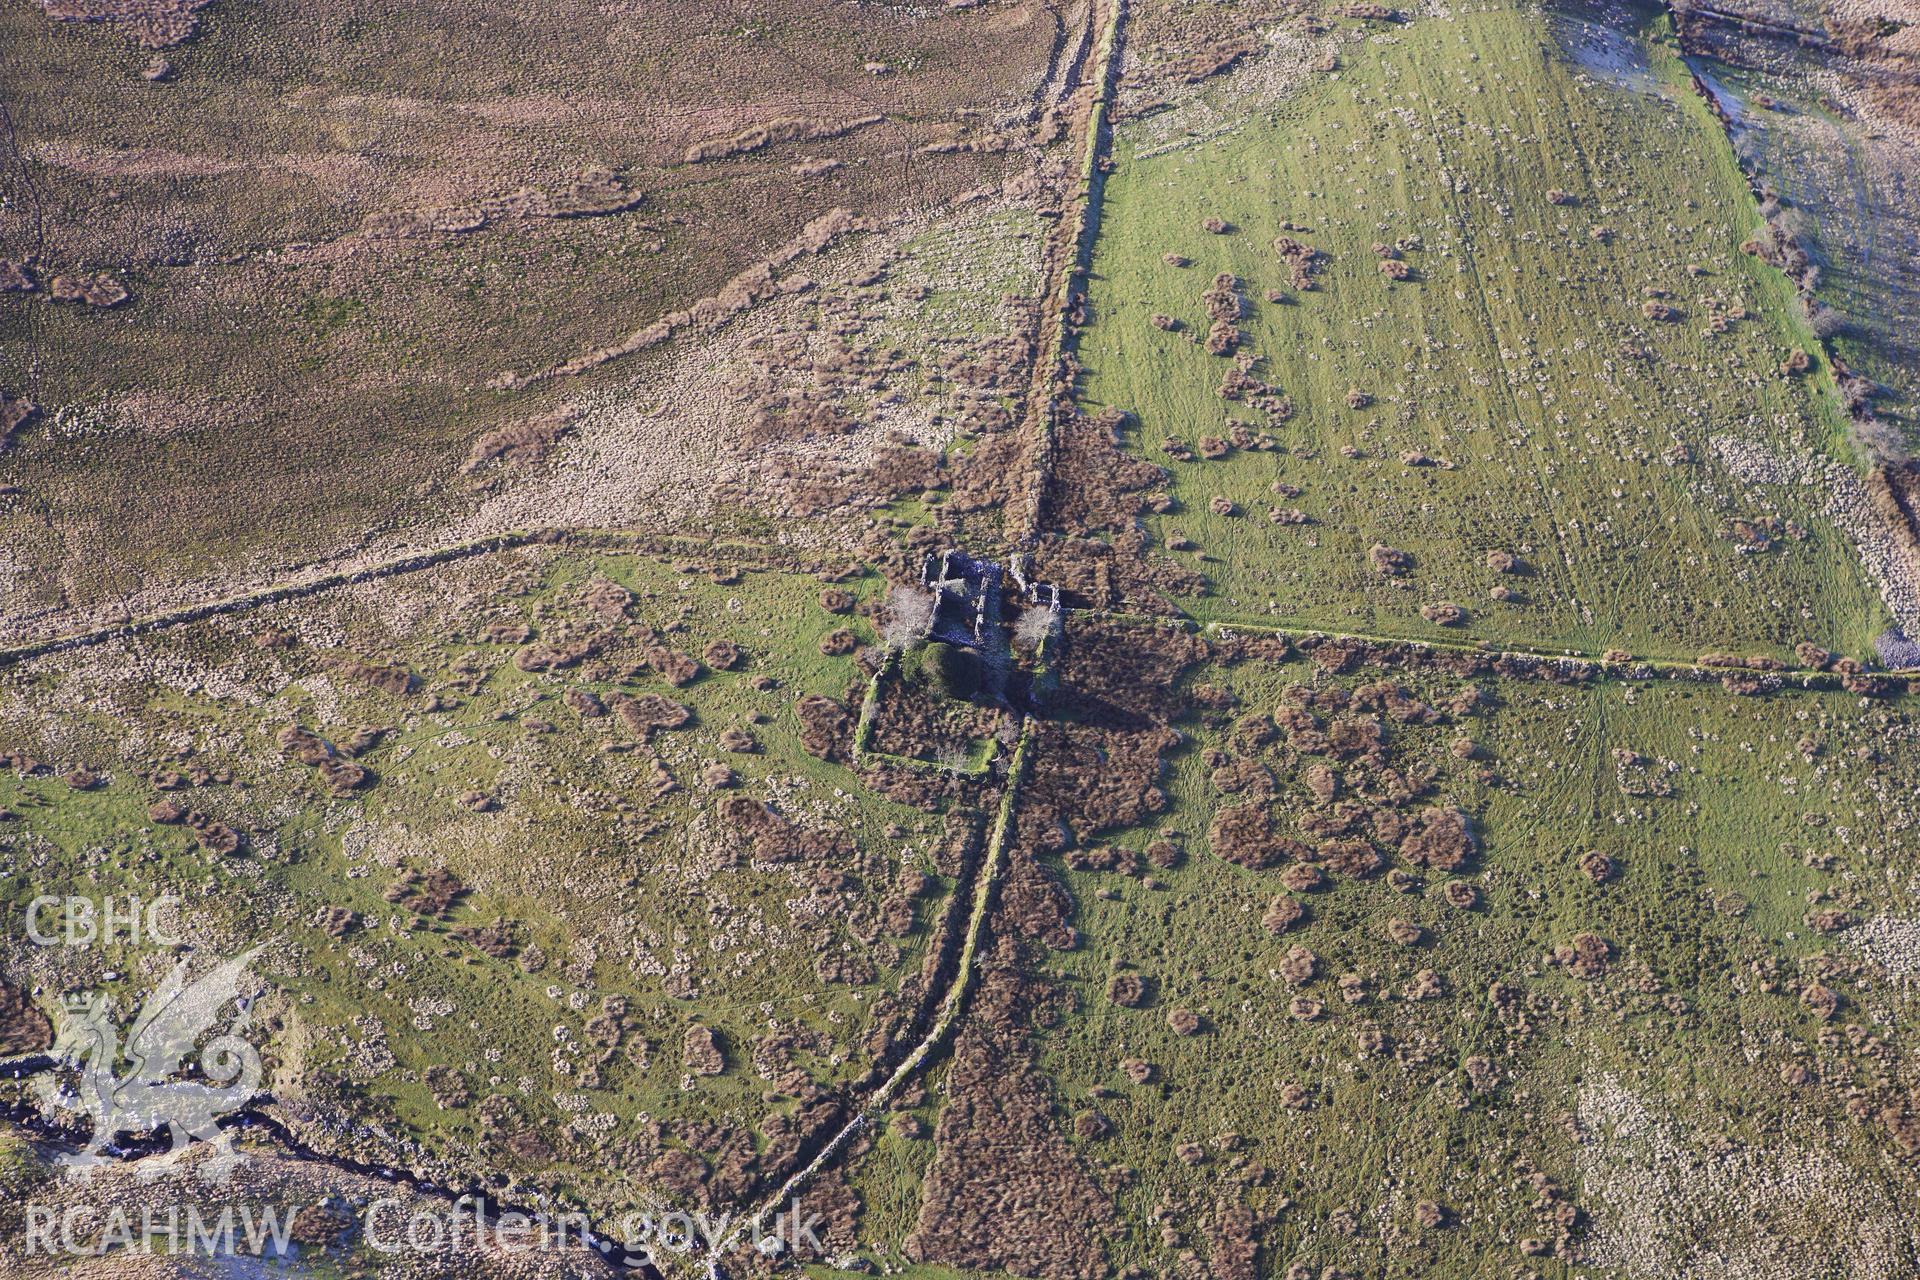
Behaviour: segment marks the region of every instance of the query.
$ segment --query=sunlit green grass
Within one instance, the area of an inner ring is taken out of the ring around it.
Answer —
[[[1826,487],[1742,482],[1716,453],[1715,440],[1748,439],[1786,459],[1847,457],[1829,391],[1782,379],[1775,368],[1790,348],[1807,345],[1783,280],[1737,250],[1758,218],[1721,133],[1664,47],[1650,49],[1659,93],[1635,93],[1576,71],[1535,11],[1483,5],[1338,41],[1339,70],[1213,141],[1146,148],[1148,124],[1119,130],[1095,258],[1092,328],[1083,341],[1086,404],[1131,411],[1134,450],[1171,468],[1178,509],[1147,521],[1158,540],[1185,535],[1212,591],[1184,604],[1198,616],[1441,638],[1420,607],[1449,600],[1470,614],[1454,634],[1538,647],[1689,657],[1719,647],[1779,652],[1803,637],[1861,655],[1887,618],[1845,536],[1821,515]],[[1199,296],[1221,270],[1238,276],[1251,313],[1242,323],[1259,377],[1292,399],[1295,416],[1281,427],[1215,393],[1231,363],[1188,340],[1208,327]],[[1160,452],[1162,440],[1224,436],[1234,420],[1275,435],[1279,448],[1176,463]],[[1324,251],[1315,291],[1295,292],[1271,244],[1283,232]],[[1757,555],[1737,549],[1731,522],[1773,516],[1798,526]],[[1373,246],[1407,239],[1408,282],[1384,279]],[[1412,553],[1404,578],[1385,578],[1367,560],[1376,542]],[[1709,303],[1746,309],[1725,333],[1708,334]],[[1653,288],[1684,317],[1664,324],[1641,314]],[[1514,553],[1526,571],[1501,575],[1485,563],[1489,550]],[[1268,522],[1271,508],[1300,508],[1315,521],[1295,528]],[[1186,332],[1166,333],[1148,323],[1155,312],[1182,319]],[[1210,216],[1234,225],[1226,236],[1201,229]],[[1228,517],[1208,509],[1216,496],[1234,504]],[[1415,451],[1439,465],[1405,465]]]

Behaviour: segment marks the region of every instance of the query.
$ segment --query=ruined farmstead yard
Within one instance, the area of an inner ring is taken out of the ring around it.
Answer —
[[[918,1280],[1899,1279],[1920,1273],[1920,871],[1920,467],[1913,463],[1910,180],[1920,148],[1910,16],[1868,5],[1208,4],[1147,0],[561,7],[49,0],[0,11],[0,1276],[914,1278]]]

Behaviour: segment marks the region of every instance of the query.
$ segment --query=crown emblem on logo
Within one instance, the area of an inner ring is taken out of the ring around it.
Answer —
[[[182,957],[168,976],[145,999],[117,1011],[113,995],[100,991],[62,993],[63,1023],[50,1054],[80,1078],[75,1088],[65,1088],[50,1074],[37,1075],[33,1082],[47,1104],[91,1114],[93,1135],[86,1149],[60,1157],[60,1162],[80,1176],[110,1158],[110,1145],[120,1133],[169,1132],[175,1158],[195,1140],[213,1145],[216,1153],[198,1169],[203,1181],[223,1183],[240,1157],[218,1118],[244,1108],[255,1095],[263,1074],[260,1053],[241,1034],[251,1020],[241,988],[243,974],[265,943],[192,979],[188,979],[189,959]],[[235,1010],[224,1029],[219,1024],[223,1009]]]

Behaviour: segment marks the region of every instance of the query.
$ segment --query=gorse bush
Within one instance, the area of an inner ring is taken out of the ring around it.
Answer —
[[[923,647],[915,657],[912,668],[914,676],[948,697],[961,701],[970,700],[979,689],[981,676],[979,660],[971,651],[935,640]]]

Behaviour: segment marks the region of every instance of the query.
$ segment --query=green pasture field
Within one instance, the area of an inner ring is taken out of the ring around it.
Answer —
[[[1654,26],[1641,33],[1654,74],[1639,92],[1577,68],[1537,8],[1478,4],[1402,25],[1339,23],[1336,70],[1220,137],[1148,146],[1147,122],[1118,128],[1091,281],[1093,325],[1083,341],[1085,404],[1128,411],[1133,451],[1170,467],[1174,509],[1148,518],[1150,532],[1207,576],[1208,594],[1181,602],[1196,616],[1413,637],[1456,635],[1527,647],[1684,658],[1725,646],[1778,653],[1804,638],[1861,656],[1889,619],[1845,535],[1826,517],[1827,471],[1852,459],[1826,369],[1796,381],[1778,371],[1791,349],[1818,350],[1794,311],[1786,281],[1739,250],[1759,219],[1723,134]],[[1205,352],[1203,295],[1219,271],[1238,277],[1252,376],[1292,402],[1285,423],[1217,394],[1234,360]],[[1273,244],[1283,234],[1322,251],[1313,290],[1296,289]],[[1234,422],[1275,442],[1208,460],[1197,449],[1203,437],[1230,438]],[[1412,556],[1400,577],[1372,567],[1376,543]],[[1467,619],[1449,630],[1420,611],[1444,601],[1462,607]],[[1411,270],[1404,282],[1383,276],[1376,244]],[[1274,508],[1301,510],[1312,523],[1273,524]],[[1196,452],[1187,462],[1161,452],[1169,438]],[[1495,550],[1519,561],[1511,573],[1488,567]],[[1648,304],[1673,308],[1676,320],[1649,319]],[[1154,327],[1155,313],[1181,321],[1180,332]]]
[[[1292,893],[1280,881],[1288,863],[1254,871],[1216,857],[1208,836],[1217,812],[1248,798],[1220,791],[1209,752],[1258,761],[1272,771],[1278,830],[1293,836],[1312,809],[1301,772],[1318,759],[1350,780],[1360,765],[1296,752],[1280,740],[1249,750],[1240,722],[1265,719],[1291,685],[1357,688],[1382,672],[1331,678],[1302,661],[1195,669],[1186,682],[1230,691],[1232,711],[1185,718],[1166,784],[1172,803],[1154,826],[1097,839],[1138,851],[1171,837],[1186,851],[1179,865],[1124,874],[1055,867],[1069,886],[1084,944],[1051,966],[1076,1012],[1040,1038],[1065,1114],[1099,1111],[1113,1134],[1080,1142],[1087,1159],[1130,1169],[1118,1213],[1131,1227],[1112,1258],[1156,1270],[1200,1241],[1221,1178],[1238,1166],[1269,1170],[1236,1193],[1267,1221],[1260,1274],[1280,1275],[1294,1261],[1374,1275],[1508,1276],[1521,1239],[1551,1239],[1516,1163],[1523,1158],[1597,1209],[1629,1175],[1687,1181],[1686,1161],[1714,1165],[1720,1144],[1846,1168],[1846,1192],[1806,1201],[1786,1174],[1709,1204],[1705,1187],[1658,1185],[1674,1198],[1640,1206],[1688,1249],[1752,1252],[1780,1221],[1796,1221],[1793,1248],[1841,1249],[1856,1221],[1898,1227],[1898,1184],[1878,1172],[1887,1136],[1846,1118],[1835,1091],[1782,1083],[1795,1062],[1837,1078],[1860,1067],[1836,1028],[1851,1023],[1896,1042],[1920,1011],[1847,981],[1859,935],[1814,932],[1811,912],[1844,908],[1852,921],[1912,915],[1917,895],[1900,851],[1914,771],[1889,748],[1913,740],[1913,706],[1814,693],[1743,699],[1712,685],[1610,682],[1586,688],[1494,681],[1480,709],[1427,724],[1387,723],[1383,763],[1410,778],[1431,772],[1432,789],[1400,810],[1455,804],[1471,817],[1479,850],[1453,874],[1413,867],[1386,843],[1387,872]],[[1700,1145],[1635,1166],[1610,1144],[1647,1138],[1639,1129],[1596,1130],[1622,1097]],[[1602,977],[1579,977],[1551,954],[1584,932],[1604,938],[1612,953]],[[1435,706],[1463,687],[1458,678],[1386,676]],[[1816,979],[1841,993],[1839,1015],[1824,1023],[1795,994]],[[1525,1260],[1543,1276],[1614,1276],[1617,1270],[1545,1256]],[[1150,995],[1133,1009],[1110,1001],[1106,986],[1116,973],[1140,974]],[[1306,907],[1305,920],[1277,935],[1262,921],[1272,901],[1287,896]],[[1281,960],[1296,945],[1315,955],[1312,979],[1290,981]],[[1423,1230],[1414,1218],[1422,1199],[1446,1208],[1448,1226]],[[1614,873],[1598,883],[1579,866],[1595,850],[1612,859]],[[1441,892],[1449,879],[1471,885],[1479,902],[1458,908]],[[1198,1034],[1177,1035],[1167,1018],[1177,1008],[1199,1015]],[[1134,1084],[1120,1067],[1129,1058],[1153,1064],[1152,1079]],[[1363,979],[1363,1001],[1350,1005],[1338,984],[1344,974]],[[1387,936],[1395,918],[1422,930],[1412,946]],[[1438,977],[1441,995],[1409,995],[1422,970]],[[1385,1034],[1385,1047],[1364,1053],[1357,1038],[1368,1027]],[[1495,1084],[1475,1086],[1468,1061],[1486,1060]],[[1305,1110],[1281,1101],[1288,1083],[1306,1091]],[[1301,996],[1321,1005],[1307,1021],[1290,1007]],[[1495,984],[1508,984],[1509,1012],[1495,1008]]]

